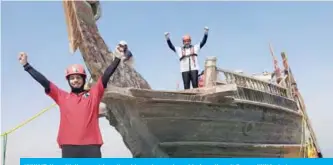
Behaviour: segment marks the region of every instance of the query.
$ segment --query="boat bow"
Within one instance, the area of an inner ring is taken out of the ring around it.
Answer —
[[[106,44],[101,36],[98,31],[98,28],[96,24],[96,20],[100,17],[100,6],[99,1],[63,1],[63,5],[65,10],[65,14],[70,48],[70,52],[73,53],[78,49],[79,49],[83,57],[85,63],[90,73],[93,80],[96,81],[99,76],[101,76],[104,71],[112,62],[114,58],[114,54],[109,50]],[[143,89],[151,89],[151,88],[147,81],[133,68],[121,62],[113,75],[108,82],[114,86],[121,87],[131,87]]]

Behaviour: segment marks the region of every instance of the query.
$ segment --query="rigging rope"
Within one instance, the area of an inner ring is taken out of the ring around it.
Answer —
[[[3,139],[3,147],[2,162],[3,160],[2,165],[5,165],[6,156],[7,142],[8,135],[12,133],[18,129],[24,126],[30,122],[43,114],[49,110],[53,108],[58,104],[54,103],[53,104],[48,107],[47,107],[43,109],[38,113],[33,116],[27,120],[23,122],[17,126],[1,134],[1,136]]]
[[[6,154],[7,140],[7,135],[6,133],[3,137],[3,148],[2,161],[2,165],[5,165],[6,158]]]

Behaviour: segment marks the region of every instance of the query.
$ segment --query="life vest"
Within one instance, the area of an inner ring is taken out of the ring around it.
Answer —
[[[194,50],[194,48],[191,44],[190,50],[190,54],[188,55],[186,55],[186,50],[183,46],[182,49],[182,56],[179,60],[181,61],[182,60],[186,57],[191,57],[194,67],[196,67],[195,59],[195,55],[196,57],[197,55]]]
[[[200,76],[199,79],[198,86],[201,87],[199,88],[204,87],[204,74]]]

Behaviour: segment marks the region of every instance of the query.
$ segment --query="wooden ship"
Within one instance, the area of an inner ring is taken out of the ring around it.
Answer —
[[[125,144],[134,157],[297,157],[322,157],[315,135],[305,111],[305,106],[287,62],[285,53],[281,54],[284,61],[284,71],[280,71],[272,49],[271,51],[275,65],[275,71],[272,79],[271,74],[266,74],[251,76],[217,67],[215,57],[208,57],[205,63],[205,87],[187,90],[167,91],[153,90],[145,79],[134,69],[121,62],[116,72],[109,80],[109,85],[104,96],[103,102],[106,106],[106,112],[102,113],[122,136]],[[101,7],[99,1],[63,1],[68,33],[70,49],[72,53],[79,49],[91,75],[92,83],[100,76],[109,64],[113,61],[114,55],[108,48],[99,33],[96,22],[101,15]]]

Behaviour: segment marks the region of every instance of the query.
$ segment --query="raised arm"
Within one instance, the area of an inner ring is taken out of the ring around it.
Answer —
[[[104,88],[106,88],[109,80],[110,78],[113,74],[117,68],[120,62],[120,58],[116,57],[115,58],[113,62],[112,62],[104,72],[104,74],[102,76],[102,83]]]
[[[39,83],[44,87],[45,91],[45,93],[49,96],[57,103],[59,103],[60,100],[59,99],[62,95],[65,92],[59,88],[54,84],[50,81],[44,76],[30,65],[27,61],[27,57],[26,53],[21,52],[19,56],[19,61],[23,66],[25,71],[26,71]]]
[[[208,31],[209,31],[208,27],[205,27],[205,29],[204,36],[201,42],[200,43],[200,49],[206,44],[208,36]]]
[[[165,35],[167,42],[167,43],[169,47],[172,51],[176,52],[175,46],[173,45],[171,41],[169,35],[171,34],[168,32],[166,32]]]
[[[28,63],[27,63],[23,66],[24,68],[24,70],[28,72],[34,79],[44,87],[46,93],[49,93],[50,91],[50,81],[43,75],[35,69]]]
[[[26,71],[39,83],[44,87],[46,93],[49,93],[50,91],[50,81],[43,75],[35,69],[28,63],[27,58],[27,54],[22,52],[19,55],[19,61],[23,66],[25,71]]]

